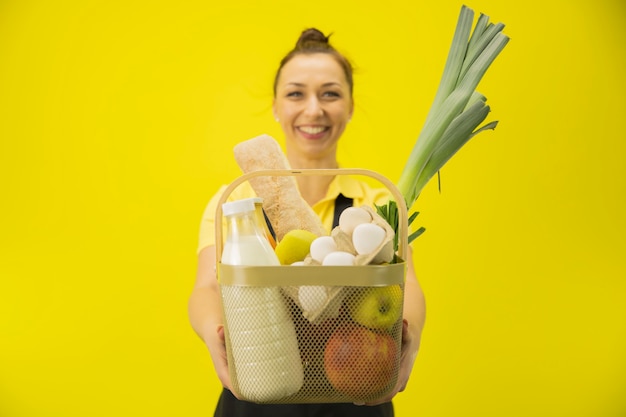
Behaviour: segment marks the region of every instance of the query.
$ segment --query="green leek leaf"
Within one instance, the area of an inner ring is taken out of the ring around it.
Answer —
[[[433,176],[472,138],[482,131],[495,128],[498,122],[491,122],[479,128],[491,110],[486,104],[487,98],[475,90],[488,69],[509,41],[509,37],[502,33],[505,26],[501,23],[490,23],[488,15],[480,14],[472,30],[474,15],[473,10],[464,5],[461,9],[442,76],[432,104],[419,135],[400,176],[397,185],[405,200],[408,209],[411,210],[422,190]],[[390,202],[385,206],[377,207],[377,210],[397,232],[398,222],[397,205]],[[411,241],[423,233],[424,228],[420,228],[409,236]],[[410,224],[415,220],[416,213],[409,216]]]

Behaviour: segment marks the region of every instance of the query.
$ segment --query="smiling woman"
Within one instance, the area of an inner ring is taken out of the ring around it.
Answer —
[[[306,29],[301,35],[294,49],[282,60],[274,81],[273,113],[284,133],[287,160],[291,168],[306,169],[338,168],[337,145],[353,113],[354,105],[352,94],[352,65],[328,43],[328,38],[316,29]],[[402,351],[398,381],[391,393],[364,408],[350,403],[316,404],[257,404],[235,398],[226,360],[221,299],[215,272],[217,260],[214,231],[216,206],[225,188],[221,189],[208,203],[201,226],[198,270],[195,287],[189,301],[191,324],[209,348],[216,372],[224,387],[214,416],[327,416],[348,417],[353,416],[390,417],[394,415],[391,399],[405,388],[417,354],[424,318],[424,301],[422,292],[415,276],[411,259],[407,260],[407,272],[404,290],[405,300],[403,314]],[[372,188],[360,179],[344,177],[321,176],[297,176],[298,189],[302,197],[321,219],[328,235],[342,209],[351,206],[383,204],[389,199],[388,190]],[[250,197],[253,192],[249,189],[230,194],[230,200]],[[256,152],[251,158],[264,161]]]

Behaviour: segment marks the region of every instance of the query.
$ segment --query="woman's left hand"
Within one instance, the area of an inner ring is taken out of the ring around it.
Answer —
[[[391,401],[396,394],[405,390],[418,352],[420,340],[420,331],[416,329],[413,334],[409,328],[409,324],[407,320],[403,319],[402,335],[401,354],[397,382],[393,390],[386,396],[381,398],[375,402],[367,403],[357,405],[362,405],[373,406]]]
[[[366,405],[375,405],[391,401],[398,393],[405,390],[415,362],[418,352],[420,346],[421,336],[425,321],[426,311],[425,300],[423,292],[416,277],[412,258],[412,254],[409,247],[409,253],[407,257],[407,271],[404,289],[403,324],[402,333],[401,354],[397,382],[393,390],[387,395],[374,402],[368,403]]]

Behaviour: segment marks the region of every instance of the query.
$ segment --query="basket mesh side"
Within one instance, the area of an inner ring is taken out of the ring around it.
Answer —
[[[311,322],[306,309],[324,303],[320,290],[292,292],[280,287],[250,287],[231,285],[221,285],[225,319],[226,344],[230,371],[234,390],[243,399],[260,403],[366,402],[375,401],[390,392],[396,384],[399,364],[402,327],[403,285],[368,287],[332,287],[329,292],[341,292],[341,302],[333,306],[331,312],[323,316],[325,320]]]

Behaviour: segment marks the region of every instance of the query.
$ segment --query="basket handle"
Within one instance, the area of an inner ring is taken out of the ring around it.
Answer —
[[[408,248],[408,228],[407,207],[403,196],[397,187],[388,179],[375,171],[357,168],[338,169],[276,169],[258,170],[246,173],[236,179],[226,187],[218,202],[216,210],[215,235],[215,240],[217,259],[221,256],[223,243],[222,230],[222,204],[226,202],[228,198],[237,186],[251,178],[263,176],[313,176],[358,175],[370,177],[378,181],[390,190],[398,206],[399,218],[398,245],[398,256],[402,259],[406,260]]]

